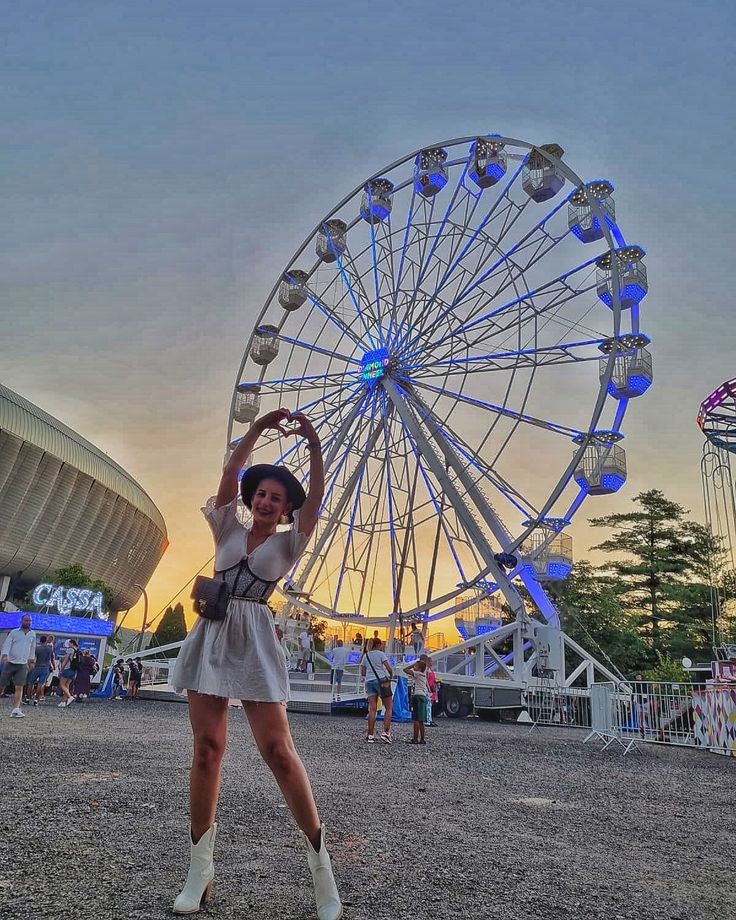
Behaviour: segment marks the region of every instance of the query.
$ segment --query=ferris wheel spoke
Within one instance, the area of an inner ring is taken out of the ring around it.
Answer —
[[[462,169],[446,211],[440,221],[437,231],[434,235],[429,251],[425,258],[423,253],[420,260],[420,264],[415,283],[413,300],[416,296],[417,291],[425,276],[432,258],[440,242],[444,230],[452,213],[455,209],[458,196],[464,201],[471,197],[477,202],[481,193],[475,194],[465,186],[465,178],[473,156],[470,152]]]
[[[502,253],[490,267],[476,277],[485,260],[481,260],[474,273],[473,279],[464,285],[444,311],[439,314],[428,327],[421,331],[422,338],[429,338],[443,321],[461,305],[473,291],[479,288],[501,269],[505,271],[509,261],[515,254],[524,250],[534,244],[534,234],[540,234],[542,241],[546,239],[552,242],[545,252],[545,256],[569,234],[569,229],[559,237],[552,237],[545,229],[546,225],[551,219],[567,202],[566,198],[542,218],[532,229],[507,251]],[[410,346],[417,340],[418,336],[408,342]]]
[[[350,364],[360,366],[361,362],[357,359],[351,356],[344,355],[331,349],[323,348],[315,344],[287,336],[280,332],[274,333],[274,337],[289,344],[305,349],[313,353],[324,355],[331,358],[336,358]]]
[[[497,347],[502,350],[505,345],[527,334],[522,349],[560,348],[566,335],[572,334],[596,336],[589,344],[601,344],[609,337],[584,323],[585,318],[598,306],[594,302],[576,319],[569,319],[561,312],[565,304],[575,299],[576,295],[560,296],[555,302],[529,310],[522,306],[514,318],[506,317],[503,324],[499,324],[494,336],[484,335],[463,337],[464,347],[469,352],[482,346],[487,347],[487,343],[490,338],[502,338]],[[542,334],[552,335],[553,327],[562,327],[562,333],[558,339],[548,345],[541,345]],[[446,348],[439,360],[452,358],[453,348]],[[586,357],[595,358],[594,353]]]
[[[327,387],[334,387],[340,389],[360,384],[361,381],[352,380],[346,383],[348,375],[355,372],[347,371],[314,375],[286,377],[242,382],[237,386],[240,391],[258,387],[260,395],[279,395],[282,391],[282,387],[289,384],[299,384],[298,391],[313,389],[323,389]]]
[[[466,581],[466,577],[455,541],[459,539],[458,534],[453,538],[450,532],[447,517],[447,512],[444,500],[444,495],[439,494],[440,490],[433,487],[424,465],[421,454],[410,431],[406,426],[403,420],[401,420],[402,427],[416,459],[417,467],[422,477],[425,487],[438,519],[438,524],[462,581]],[[466,534],[465,542],[470,546],[470,541]]]
[[[603,337],[574,342],[564,342],[549,346],[537,346],[498,352],[488,354],[444,359],[425,364],[418,365],[416,371],[409,370],[410,379],[418,382],[443,374],[474,374],[498,370],[515,370],[523,366],[536,368],[591,361],[599,361],[602,356],[599,346],[607,339]]]
[[[355,519],[359,504],[361,495],[361,488],[366,467],[362,466],[358,477],[346,536],[344,549],[336,586],[334,593],[334,603],[335,609],[338,609],[340,595],[349,553],[351,549]]]
[[[390,212],[385,220],[379,222],[377,227],[372,227],[372,238],[374,247],[375,273],[378,277],[377,296],[379,303],[384,304],[384,309],[378,308],[377,312],[381,321],[381,328],[385,322],[384,315],[388,315],[388,328],[383,338],[384,343],[390,340],[390,331],[395,320],[394,293],[396,289],[396,271],[394,258],[395,254],[392,244],[392,220]]]
[[[493,323],[497,318],[522,305],[536,315],[560,306],[559,296],[564,291],[571,295],[567,299],[571,300],[591,291],[595,285],[586,284],[587,278],[583,279],[583,287],[575,288],[568,283],[568,279],[594,265],[596,259],[591,259],[538,286],[532,290],[526,290],[517,296],[481,316],[466,320],[440,338],[431,342],[429,347],[435,349],[449,341],[479,327],[486,334],[497,330]],[[534,307],[534,299],[545,293],[552,298],[551,303],[538,307]]]
[[[525,516],[535,516],[537,512],[534,504],[530,501],[515,487],[492,467],[485,463],[480,455],[480,450],[484,442],[476,449],[472,447],[461,437],[450,428],[447,422],[440,419],[420,400],[416,400],[416,407],[425,424],[430,430],[440,430],[448,442],[457,452],[465,462],[466,468],[471,467],[503,497]],[[520,413],[515,413],[517,421],[523,421],[527,419],[519,418]]]
[[[578,429],[573,428],[553,422],[544,420],[525,413],[519,412],[475,398],[459,392],[437,387],[426,383],[417,382],[417,385],[421,388],[440,395],[456,400],[461,403],[528,424],[568,438],[584,433]]]
[[[350,475],[336,499],[335,503],[328,508],[323,500],[323,512],[326,508],[327,517],[320,522],[320,533],[316,545],[299,575],[298,583],[300,587],[306,585],[313,569],[318,566],[318,571],[325,565],[331,543],[335,540],[339,529],[338,524],[354,492],[358,479],[374,448],[382,430],[382,424],[380,420],[374,427]],[[331,491],[337,481],[335,477]]]
[[[427,318],[431,315],[429,309],[462,262],[465,257],[476,243],[480,235],[493,219],[501,202],[506,200],[508,208],[512,208],[514,203],[507,197],[508,193],[514,182],[522,172],[523,161],[504,186],[487,213],[474,231],[458,256],[457,251],[462,244],[463,234],[449,256],[448,264],[427,304]],[[396,350],[404,347],[408,338],[415,330],[411,324],[407,324],[405,334],[394,343]]]
[[[363,340],[347,325],[343,322],[342,318],[319,297],[316,293],[304,284],[303,289],[308,299],[341,333],[352,341],[358,348],[365,349]]]
[[[523,279],[533,266],[542,260],[557,244],[558,240],[546,248],[540,248],[532,256],[528,263],[523,266],[513,263],[513,267],[517,268],[517,274],[513,275],[510,264],[509,270],[505,272],[506,277],[492,293],[488,294],[485,289],[481,288],[483,296],[475,298],[476,306],[468,311],[464,325],[469,326],[488,302],[493,302],[512,287],[516,290],[517,298],[520,297],[517,286],[518,282]],[[566,283],[567,279],[586,267],[590,266],[583,265],[538,287],[534,293],[529,293],[529,304],[534,311],[534,297],[549,286],[559,282],[574,296],[596,289],[597,284],[593,283],[580,290],[576,290]],[[548,304],[544,309],[550,309],[552,305]]]
[[[352,303],[371,344],[374,349],[379,347],[371,331],[371,325],[366,320],[366,313],[370,313],[370,301],[362,289],[363,303],[361,307],[360,295],[356,291],[356,287],[359,277],[355,271],[347,247],[342,255],[335,248],[334,252],[336,264],[345,289]],[[348,264],[354,274],[353,281],[348,273],[343,256],[347,256]],[[372,324],[376,324],[376,317],[371,315]],[[359,286],[362,287],[362,281]]]

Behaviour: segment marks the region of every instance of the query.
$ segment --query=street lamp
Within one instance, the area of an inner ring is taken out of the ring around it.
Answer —
[[[134,584],[133,588],[139,588],[143,595],[144,599],[144,611],[143,620],[137,643],[137,652],[141,653],[145,630],[148,624],[147,622],[148,614],[148,598],[146,590],[142,585]]]

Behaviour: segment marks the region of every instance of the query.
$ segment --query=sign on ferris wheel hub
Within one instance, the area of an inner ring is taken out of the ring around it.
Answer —
[[[501,596],[517,614],[523,607],[516,585],[524,584],[546,622],[557,624],[557,613],[543,585],[567,577],[573,564],[572,539],[561,531],[588,500],[623,488],[628,472],[622,430],[629,402],[646,394],[654,379],[648,338],[640,329],[640,316],[649,289],[643,246],[625,241],[610,180],[576,175],[560,146],[488,134],[429,144],[377,170],[323,215],[305,215],[305,223],[314,227],[277,277],[246,343],[234,388],[227,434],[228,451],[260,413],[284,405],[308,415],[323,444],[326,484],[319,524],[306,552],[289,576],[291,602],[314,615],[387,621],[438,620],[469,608],[468,596]],[[305,445],[284,440],[274,430],[259,440],[252,462],[284,462],[306,484],[310,462]],[[515,558],[517,565],[508,571],[497,559]]]

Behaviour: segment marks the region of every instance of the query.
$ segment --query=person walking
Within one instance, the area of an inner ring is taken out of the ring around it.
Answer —
[[[77,671],[74,683],[74,695],[77,700],[87,699],[91,690],[91,681],[92,677],[95,672],[96,663],[89,650],[85,648],[79,658]]]
[[[393,701],[391,679],[393,675],[393,669],[383,649],[383,642],[379,639],[373,639],[369,641],[370,648],[364,651],[361,661],[361,674],[366,677],[366,693],[368,700],[368,730],[366,738],[367,743],[375,743],[375,728],[378,699],[380,695],[384,708],[384,725],[381,737],[381,741],[388,744],[392,744],[391,728],[392,706]]]
[[[69,706],[75,701],[75,697],[72,693],[70,687],[71,683],[75,680],[79,664],[80,658],[78,644],[75,639],[69,639],[65,650],[60,669],[60,676],[59,687],[62,693],[63,699],[58,705],[61,708]]]
[[[340,701],[342,688],[342,683],[344,672],[350,653],[350,649],[345,647],[342,639],[338,639],[335,647],[332,652],[331,669],[331,682],[336,701]]]
[[[25,714],[21,707],[24,687],[29,669],[33,667],[35,660],[35,651],[37,642],[35,633],[31,628],[31,616],[25,613],[21,619],[21,626],[9,631],[0,653],[0,694],[4,694],[5,689],[10,682],[14,683],[13,707],[10,714],[12,718],[24,718]]]
[[[223,471],[217,495],[202,509],[215,537],[215,576],[227,583],[230,595],[224,619],[199,618],[181,646],[171,681],[174,690],[187,693],[194,743],[190,782],[190,864],[186,882],[174,903],[175,914],[195,913],[210,897],[214,875],[213,853],[217,826],[215,822],[222,760],[226,750],[228,699],[240,699],[260,754],[273,773],[302,836],[312,879],[319,920],[339,920],[343,911],[325,841],[325,829],[320,818],[307,772],[296,750],[287,720],[288,670],[276,636],[267,602],[278,581],[287,574],[302,554],[316,524],[324,490],[324,470],[320,440],[306,416],[280,409],[258,418],[236,446]],[[237,514],[238,479],[259,438],[267,431],[305,438],[310,457],[309,490],[307,495],[297,478],[283,466],[259,464],[246,468],[240,480],[240,494],[253,519],[250,528],[244,527]],[[278,526],[292,523],[290,530],[278,531]]]
[[[26,696],[28,702],[37,705],[44,699],[44,691],[46,683],[55,664],[53,644],[49,643],[47,635],[41,635],[35,650],[35,664],[27,679]]]

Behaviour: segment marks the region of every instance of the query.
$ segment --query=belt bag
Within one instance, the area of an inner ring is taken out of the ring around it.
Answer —
[[[198,575],[194,582],[191,595],[195,612],[201,617],[212,620],[222,620],[226,617],[228,604],[230,599],[230,590],[225,580]]]

